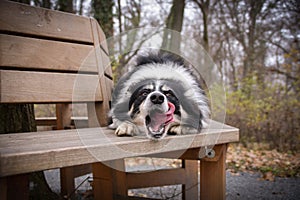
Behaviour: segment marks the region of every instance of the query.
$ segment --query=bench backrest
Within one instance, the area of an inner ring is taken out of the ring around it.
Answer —
[[[95,126],[100,123],[100,125],[106,125],[107,121],[106,116],[108,111],[112,85],[112,73],[109,64],[108,50],[105,41],[105,36],[103,32],[95,19],[62,12],[28,6],[23,4],[5,1],[0,1],[0,103],[61,103],[65,104],[81,102],[88,103],[89,126]]]

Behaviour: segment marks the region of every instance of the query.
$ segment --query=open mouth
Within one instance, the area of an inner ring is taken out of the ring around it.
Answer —
[[[165,135],[166,131],[166,127],[169,123],[173,121],[173,115],[175,110],[175,106],[172,103],[168,102],[168,104],[169,108],[167,112],[164,112],[160,109],[156,109],[150,110],[148,115],[146,116],[145,121],[148,133],[149,136],[154,139],[159,139],[163,137]]]

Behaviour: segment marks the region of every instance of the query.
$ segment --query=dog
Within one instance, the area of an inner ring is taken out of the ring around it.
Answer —
[[[168,53],[151,53],[141,55],[136,59],[136,63],[133,68],[120,79],[116,85],[112,97],[112,106],[110,111],[110,115],[113,123],[108,127],[115,130],[116,136],[130,136],[145,135],[149,138],[155,140],[163,138],[167,135],[179,135],[184,134],[199,133],[201,129],[206,127],[210,115],[210,111],[207,97],[204,91],[200,85],[197,77],[193,72],[185,63],[183,59],[178,56]]]

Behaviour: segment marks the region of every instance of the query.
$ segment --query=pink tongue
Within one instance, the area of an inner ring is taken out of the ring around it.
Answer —
[[[173,121],[173,114],[175,110],[175,106],[172,103],[168,102],[169,109],[166,113],[154,112],[156,113],[151,113],[150,118],[151,118],[150,127],[151,127],[153,131],[159,131],[161,127],[162,124],[166,125],[171,122]]]

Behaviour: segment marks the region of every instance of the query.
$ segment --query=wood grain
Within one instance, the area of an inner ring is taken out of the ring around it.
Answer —
[[[105,75],[106,75],[111,78],[112,78],[112,69],[110,65],[109,52],[108,43],[106,43],[110,40],[111,42],[111,40],[109,37],[107,41],[105,35],[103,31],[97,22],[95,23],[97,24],[96,26],[98,34],[98,36],[100,44],[101,54],[102,60],[102,64],[105,70]]]
[[[185,182],[185,169],[181,168],[177,168],[173,169],[167,169],[157,170],[149,172],[139,173],[127,173],[127,177],[128,187],[129,189],[138,188],[154,187],[158,186],[167,185],[171,185],[184,184]],[[151,180],[147,180],[150,178],[151,176]],[[163,178],[162,176],[163,173]]]
[[[226,143],[221,145],[217,145],[219,146],[215,150],[219,156],[218,155],[218,160],[214,160],[204,159],[200,161],[200,199],[216,199],[225,200],[226,198],[226,153],[227,147]]]
[[[96,58],[94,50],[94,46],[90,45],[85,45],[54,41],[23,37],[0,34],[0,39],[1,43],[0,48],[0,66],[7,67],[29,68],[38,70],[42,69],[47,70],[81,71],[89,72],[93,72],[97,73],[98,71],[96,62]]]
[[[90,116],[90,114],[94,114],[100,125],[101,126],[107,126],[108,120],[108,114],[110,107],[109,108],[109,103],[111,95],[111,90],[107,90],[110,85],[106,85],[106,81],[107,77],[105,75],[105,67],[110,67],[110,65],[104,67],[105,63],[103,61],[101,53],[102,49],[100,48],[99,47],[101,40],[100,42],[99,34],[98,30],[100,29],[99,25],[95,19],[91,19],[91,24],[93,35],[95,52],[98,69],[98,73],[100,85],[100,89],[102,93],[103,101],[104,102],[99,103],[95,103],[94,108],[94,109],[90,107],[94,105],[88,104],[88,110],[93,112],[94,113],[89,113]]]
[[[76,15],[63,12],[55,11],[26,5],[2,0],[0,3],[1,12],[0,13],[0,30],[24,34],[37,35],[35,36],[41,37],[41,36],[45,37],[68,40],[73,41],[91,43],[93,42],[91,29],[90,28],[90,19],[86,17]]]
[[[38,72],[15,71],[7,70],[0,70],[0,85],[1,103],[46,103],[73,102],[102,101],[102,96],[99,90],[96,89],[99,84],[99,80],[97,75],[84,75],[56,73]]]
[[[153,156],[164,157],[164,154],[169,155],[169,152],[181,150],[185,150],[189,148],[195,148],[207,145],[211,145],[206,138],[214,138],[221,133],[215,144],[220,144],[234,142],[238,141],[238,129],[234,128],[204,130],[201,134],[194,135],[174,136],[167,137],[157,142],[153,142],[146,138],[126,137],[116,137],[112,131],[105,128],[88,128],[86,129],[68,130],[31,133],[0,135],[0,177],[8,175],[24,173],[48,169],[64,167],[98,162],[103,161],[113,160],[136,156],[145,156],[149,155]],[[188,147],[181,144],[186,140],[191,141]]]

